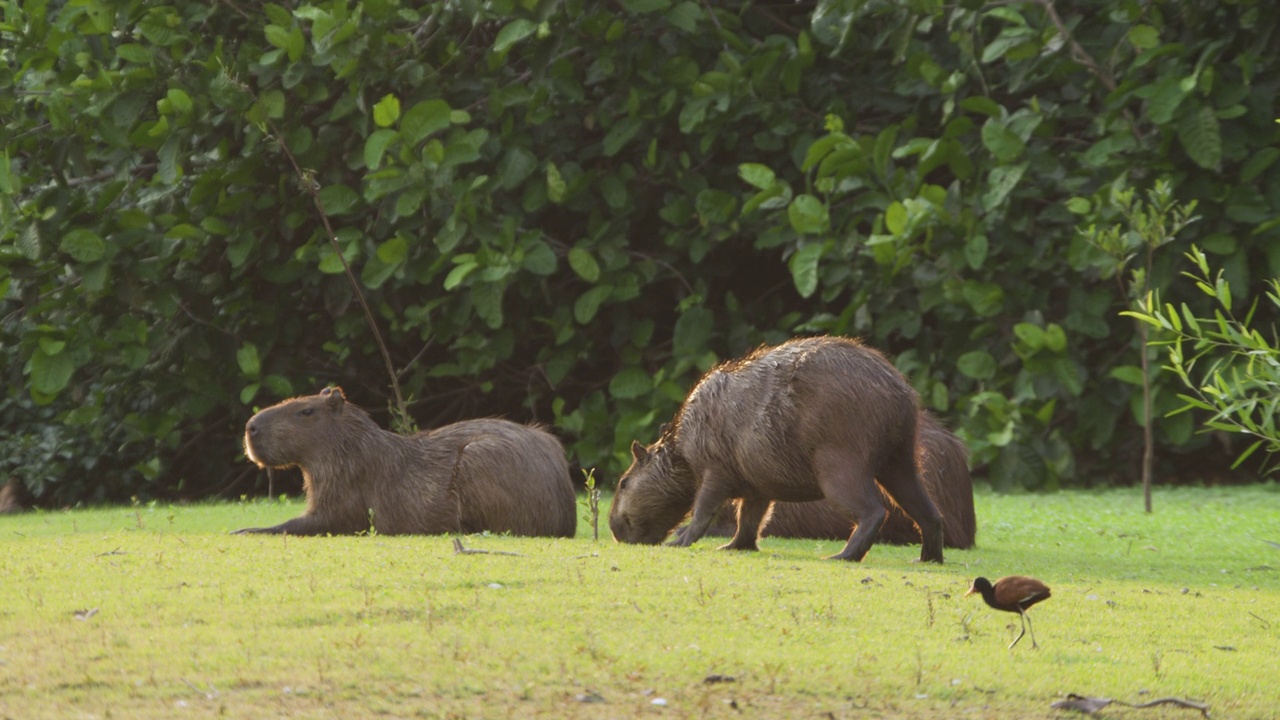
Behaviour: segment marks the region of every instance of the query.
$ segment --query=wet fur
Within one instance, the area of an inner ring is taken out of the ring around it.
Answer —
[[[848,512],[858,525],[837,558],[860,561],[875,539],[888,511],[881,488],[922,528],[921,560],[942,562],[943,518],[922,485],[916,462],[918,398],[904,377],[879,353],[852,339],[831,337],[797,339],[720,365],[707,373],[687,396],[670,428],[648,449],[633,443],[633,463],[620,480],[609,522],[616,538],[622,542],[660,543],[692,508],[690,526],[674,543],[688,546],[703,535],[726,500],[739,500],[736,534],[725,548],[753,550],[773,501],[804,502],[827,498]]]
[[[968,451],[962,440],[951,432],[929,413],[921,413],[919,420],[917,458],[925,488],[943,515],[944,547],[966,549],[975,546],[976,522],[971,481],[967,461]],[[762,536],[816,539],[846,539],[851,531],[853,519],[838,505],[826,499],[803,503],[775,502]],[[876,541],[892,544],[917,544],[921,542],[920,532],[915,523],[886,494],[885,499],[890,508],[889,513]],[[706,534],[731,537],[736,529],[736,506],[732,502],[725,505]]]
[[[317,395],[293,398],[255,414],[246,425],[245,446],[248,457],[263,468],[300,467],[308,503],[303,515],[276,526],[238,531],[303,535],[360,533],[372,529],[381,534],[427,534],[493,532],[530,536],[573,536],[576,529],[575,496],[561,443],[553,436],[537,428],[497,419],[468,420],[405,437],[379,428],[363,410],[347,402],[340,388],[328,388]]]

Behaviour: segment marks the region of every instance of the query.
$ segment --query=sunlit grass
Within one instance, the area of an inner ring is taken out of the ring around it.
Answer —
[[[1070,692],[1139,702],[1171,695],[1210,703],[1214,718],[1271,718],[1280,699],[1274,676],[1280,649],[1280,550],[1264,541],[1280,542],[1280,486],[1158,490],[1154,515],[1144,514],[1137,491],[1021,496],[978,495],[979,548],[949,552],[946,566],[915,565],[918,548],[875,546],[860,566],[823,560],[839,543],[765,539],[760,554],[719,553],[710,538],[688,549],[636,547],[590,541],[586,522],[574,541],[467,536],[466,547],[520,553],[455,555],[450,537],[293,538],[226,535],[231,529],[279,522],[300,512],[297,502],[97,509],[0,517],[0,717],[291,717],[823,717],[1014,718],[1059,716],[1049,705]],[[1039,651],[1026,639],[1008,651],[1018,618],[962,596],[973,575],[1031,574],[1052,585],[1054,597],[1031,610]],[[1165,707],[1142,711],[1108,710],[1109,717],[1199,717],[1194,711]],[[707,683],[710,676],[732,676],[733,682]]]

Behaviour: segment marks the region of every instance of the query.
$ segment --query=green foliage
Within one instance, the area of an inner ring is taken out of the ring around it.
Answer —
[[[859,334],[893,355],[932,408],[949,415],[997,487],[1122,481],[1139,438],[1121,431],[1134,394],[1124,369],[1136,366],[1127,320],[1117,318],[1107,259],[1073,231],[1083,222],[1109,223],[1102,201],[1118,179],[1136,188],[1167,175],[1176,197],[1199,199],[1198,240],[1239,290],[1280,269],[1280,168],[1273,111],[1277,57],[1268,51],[1279,20],[1257,1],[1166,7],[1114,0],[1106,12],[1027,1],[997,6],[831,0],[780,6],[667,1],[431,2],[310,0],[293,4],[89,2],[5,4],[0,29],[0,327],[8,390],[0,400],[0,470],[21,477],[45,503],[252,490],[238,439],[253,406],[338,382],[371,411],[391,405],[388,374],[342,268],[353,266],[422,427],[481,414],[551,422],[582,465],[617,475],[632,439],[650,440],[700,373],[718,360],[804,332]],[[1196,437],[1162,433],[1165,445],[1193,449]],[[1173,273],[1157,261],[1150,284],[1164,289]],[[334,223],[334,249],[309,191]]]
[[[584,521],[591,527],[592,541],[599,542],[599,528],[601,491],[597,486],[594,468],[587,470],[583,470],[585,493],[579,500],[584,510]]]
[[[1212,272],[1206,253],[1193,246],[1186,256],[1195,265],[1195,271],[1182,274],[1194,281],[1197,289],[1215,302],[1212,316],[1196,313],[1186,304],[1161,303],[1156,293],[1149,293],[1140,308],[1127,314],[1156,329],[1158,339],[1151,345],[1167,348],[1168,370],[1173,372],[1189,392],[1178,394],[1181,405],[1169,412],[1174,415],[1196,410],[1212,413],[1203,423],[1205,429],[1244,434],[1255,439],[1238,456],[1236,464],[1240,464],[1261,447],[1272,453],[1280,452],[1280,429],[1276,424],[1280,408],[1280,345],[1273,325],[1265,335],[1255,324],[1258,307],[1256,300],[1242,318],[1234,314],[1232,291],[1223,271]],[[1280,309],[1280,279],[1272,278],[1265,298],[1273,308]]]

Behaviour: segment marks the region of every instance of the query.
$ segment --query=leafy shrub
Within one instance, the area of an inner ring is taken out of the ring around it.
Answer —
[[[1275,151],[1276,55],[1267,51],[1278,21],[1257,2],[1179,4],[1177,9],[1116,0],[1103,12],[1030,1],[998,5],[819,0],[813,4],[698,3],[687,0],[434,2],[308,0],[294,5],[180,1],[164,4],[96,1],[9,6],[0,27],[0,333],[11,381],[0,405],[0,462],[49,502],[251,491],[255,476],[239,454],[239,432],[253,407],[336,382],[375,412],[391,402],[386,371],[338,256],[355,267],[418,423],[425,427],[467,416],[498,414],[553,423],[582,464],[616,476],[632,438],[650,439],[700,373],[716,361],[803,332],[858,334],[894,355],[932,408],[949,415],[997,487],[1127,481],[1139,435],[1126,431],[1134,389],[1123,377],[1139,353],[1105,270],[1109,260],[1075,232],[1079,223],[1106,222],[1103,200],[1117,179],[1140,188],[1157,176],[1173,177],[1175,194],[1200,199],[1197,242],[1219,256],[1233,288],[1249,289],[1262,268],[1279,273],[1280,152]],[[1161,420],[1158,438],[1167,448],[1194,446],[1190,422]],[[310,188],[314,187],[342,249],[331,247]],[[1151,286],[1167,288],[1171,266],[1157,258]]]
[[[1230,286],[1222,271],[1212,272],[1206,253],[1194,247],[1185,256],[1195,264],[1195,272],[1182,273],[1194,281],[1197,289],[1213,300],[1215,307],[1212,316],[1199,316],[1186,304],[1161,303],[1154,293],[1148,295],[1141,308],[1128,314],[1157,329],[1160,339],[1151,344],[1167,349],[1168,369],[1176,375],[1188,392],[1178,396],[1184,404],[1172,413],[1202,410],[1212,414],[1203,423],[1206,429],[1252,436],[1253,441],[1240,452],[1235,465],[1242,463],[1261,447],[1269,453],[1280,453],[1280,429],[1276,425],[1280,402],[1280,345],[1273,325],[1265,335],[1254,324],[1258,307],[1256,300],[1244,317],[1237,317],[1232,310],[1234,301]],[[1272,278],[1265,298],[1271,306],[1280,310],[1280,278]]]

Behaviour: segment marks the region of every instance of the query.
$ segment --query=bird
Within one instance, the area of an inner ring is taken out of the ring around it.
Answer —
[[[965,593],[966,597],[976,592],[980,594],[987,605],[995,609],[1019,613],[1022,623],[1022,631],[1008,647],[1012,649],[1025,634],[1031,623],[1025,611],[1035,604],[1049,598],[1051,594],[1050,588],[1042,582],[1031,577],[1014,575],[1001,578],[993,584],[986,577],[978,577],[974,579],[969,590]],[[1038,648],[1032,628],[1031,633],[1033,648]]]

